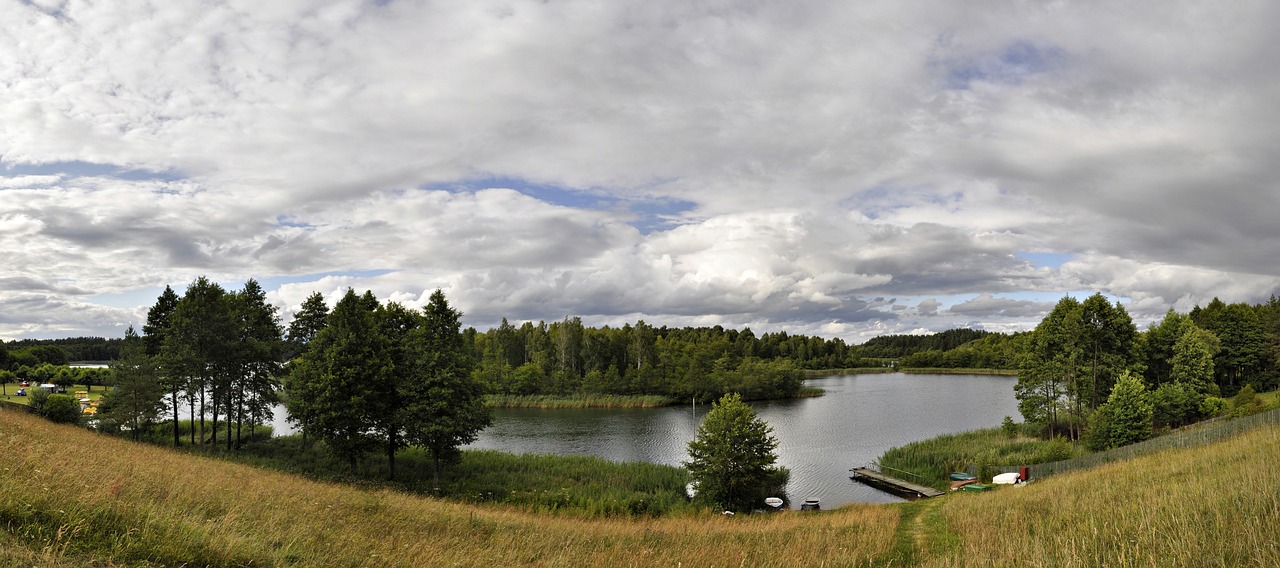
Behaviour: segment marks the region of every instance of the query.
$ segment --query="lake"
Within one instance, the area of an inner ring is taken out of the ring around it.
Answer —
[[[1019,418],[1014,391],[1015,377],[975,375],[911,375],[897,373],[829,377],[806,381],[807,385],[825,389],[822,397],[751,403],[760,417],[770,424],[778,441],[779,462],[793,472],[786,491],[793,508],[809,498],[819,499],[825,508],[855,502],[894,503],[902,499],[850,480],[848,469],[875,461],[887,449],[939,435],[999,426],[1004,416]],[[644,461],[675,466],[687,458],[686,447],[710,405],[686,406],[655,409],[595,409],[570,410],[496,409],[493,422],[469,448],[502,450],[507,452],[597,456],[614,461]]]

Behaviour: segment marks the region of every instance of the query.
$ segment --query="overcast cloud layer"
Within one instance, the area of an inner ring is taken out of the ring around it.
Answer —
[[[472,326],[579,315],[589,324],[719,325],[837,336],[857,343],[878,334],[938,331],[963,325],[1001,331],[1030,329],[1062,295],[1101,292],[1124,302],[1139,325],[1210,300],[1261,302],[1280,289],[1280,149],[1275,130],[1280,123],[1280,4],[1268,0],[1221,2],[947,2],[352,1],[192,2],[0,1],[0,338],[121,335],[128,324],[140,325],[163,285],[181,291],[198,274],[235,289],[250,276],[262,282],[286,319],[312,290],[333,297],[350,286],[416,307],[440,287]]]

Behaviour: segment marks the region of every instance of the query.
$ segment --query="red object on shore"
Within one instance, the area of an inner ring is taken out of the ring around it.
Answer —
[[[1028,481],[1030,477],[1029,469],[1028,465],[1019,467],[1019,472],[1020,480],[1024,482]]]
[[[954,491],[959,489],[967,485],[974,484],[978,482],[977,478],[973,479],[951,482],[950,489]]]

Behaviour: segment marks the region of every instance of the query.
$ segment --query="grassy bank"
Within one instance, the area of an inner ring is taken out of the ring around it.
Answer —
[[[442,469],[439,492],[433,486],[432,463],[428,454],[417,448],[404,449],[397,453],[396,481],[388,481],[388,467],[385,455],[371,454],[362,461],[356,474],[350,474],[346,463],[336,459],[319,444],[303,445],[298,435],[254,442],[240,452],[223,457],[258,467],[305,476],[314,480],[360,484],[367,488],[386,488],[468,502],[501,504],[527,511],[576,516],[656,516],[688,513],[695,510],[685,497],[686,472],[681,468],[641,462],[618,463],[589,456],[516,455],[504,452],[481,450],[463,450],[460,462]]]
[[[485,396],[485,403],[492,408],[529,408],[552,409],[605,408],[654,408],[672,405],[678,402],[669,397],[654,395],[622,395],[594,394],[565,397],[552,395],[514,395],[490,394]]]
[[[986,375],[1009,376],[1017,376],[1017,370],[1001,369],[971,368],[913,368],[909,367],[899,369],[900,372],[907,374],[957,375]]]
[[[1173,450],[1083,471],[1057,475],[1016,489],[1010,487],[991,494],[956,494],[938,502],[938,524],[927,534],[932,556],[925,566],[1185,566],[1189,567],[1280,566],[1280,542],[1274,528],[1280,525],[1280,475],[1273,458],[1280,453],[1280,426],[1255,430],[1225,441],[1198,448]]]
[[[6,456],[0,475],[0,565],[80,566],[91,565],[435,566],[654,565],[718,566],[733,565],[866,565],[888,553],[899,516],[894,509],[876,506],[859,506],[817,515],[783,514],[729,518],[694,514],[657,519],[578,518],[527,513],[513,508],[458,503],[382,489],[367,489],[321,482],[115,439],[13,412],[0,412],[0,455]]]
[[[1020,435],[1010,438],[999,427],[931,438],[888,450],[878,459],[881,467],[912,473],[919,477],[899,475],[912,481],[940,489],[948,489],[950,482],[947,474],[956,471],[963,471],[969,466],[1007,465],[1043,463],[1076,457],[1086,452],[1081,448],[1060,438],[1048,441]]]
[[[891,367],[884,367],[870,367],[850,368],[836,369],[804,370],[803,372],[806,379],[822,378],[832,376],[836,376],[866,374],[885,374],[899,372]]]
[[[14,412],[0,413],[0,565],[79,566],[91,565],[326,566],[520,565],[853,566],[1280,566],[1280,544],[1273,529],[1280,524],[1280,470],[1272,463],[1280,451],[1280,426],[1265,426],[1207,446],[1172,450],[980,494],[959,493],[903,505],[849,507],[813,514],[795,512],[729,518],[694,512],[661,518],[589,518],[529,513],[508,507],[451,502],[393,491],[327,483],[128,442]]]

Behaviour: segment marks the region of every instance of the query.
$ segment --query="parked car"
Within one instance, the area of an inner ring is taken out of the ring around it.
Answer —
[[[29,387],[30,385],[29,381],[25,381],[25,380],[21,382],[20,381],[19,386],[24,387]]]
[[[27,396],[27,394],[26,389],[18,389],[15,394],[17,396]]]

